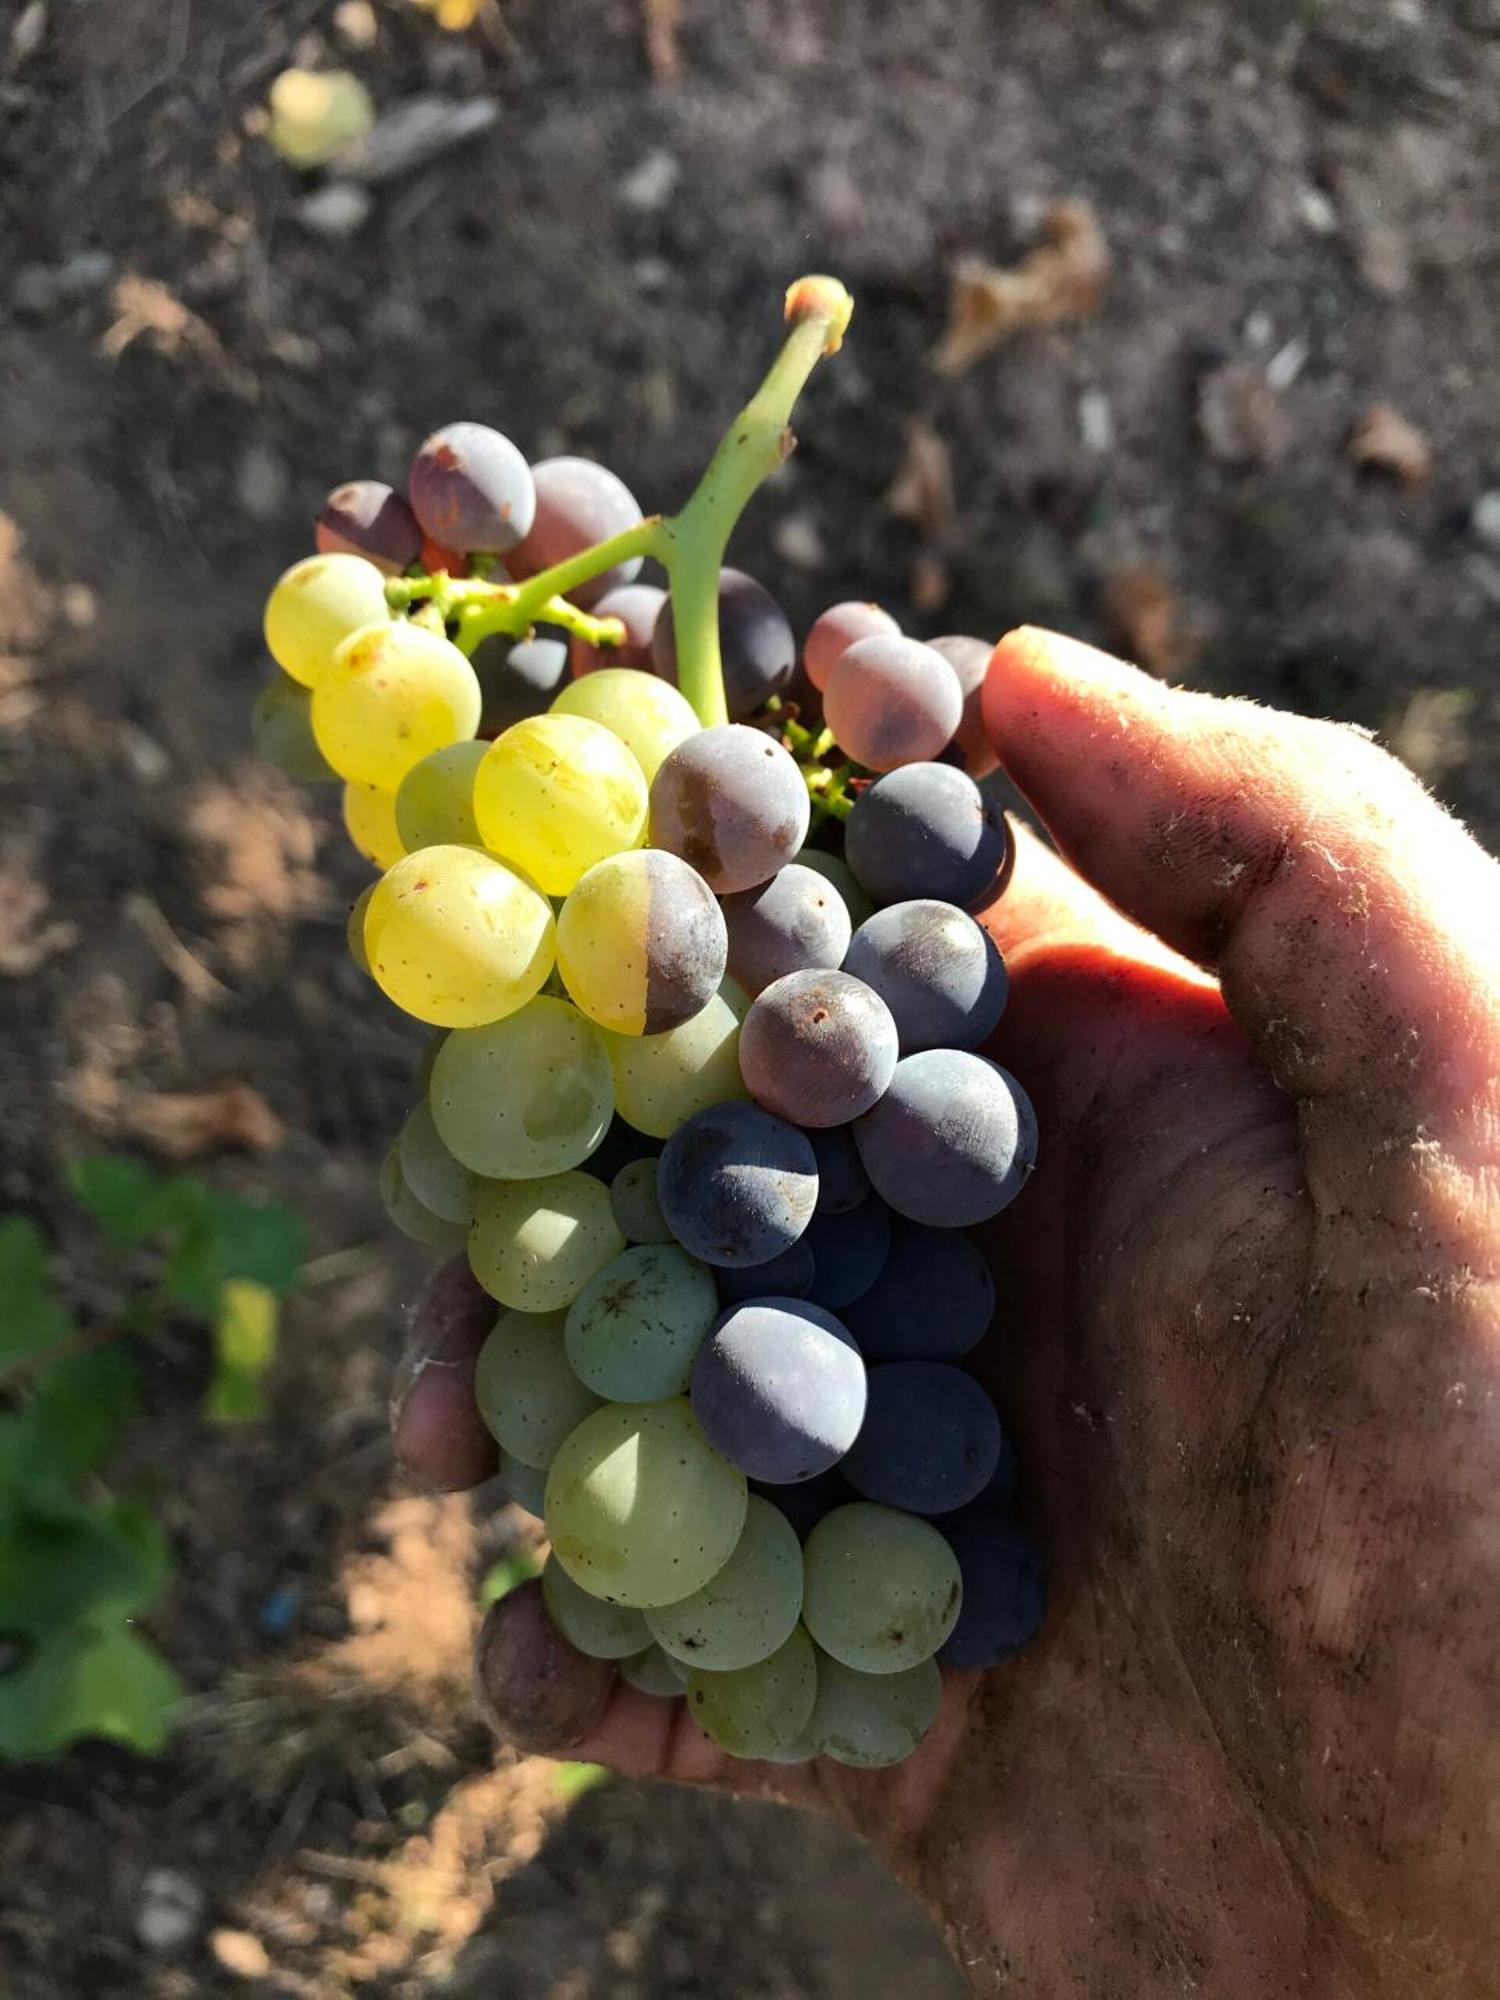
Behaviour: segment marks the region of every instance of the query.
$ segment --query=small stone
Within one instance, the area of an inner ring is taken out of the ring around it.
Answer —
[[[87,629],[95,622],[97,615],[97,601],[93,591],[88,585],[75,582],[65,586],[60,597],[60,606],[64,621],[75,630]]]
[[[136,1933],[141,1943],[149,1950],[165,1955],[182,1949],[197,1933],[205,1904],[204,1892],[195,1880],[181,1871],[165,1867],[151,1870],[144,1879],[136,1922]]]
[[[262,1980],[269,1976],[273,1968],[269,1953],[261,1940],[249,1931],[220,1928],[211,1933],[210,1944],[214,1954],[226,1970],[238,1977],[249,1980]]]
[[[1256,309],[1248,315],[1244,324],[1243,335],[1246,345],[1255,350],[1263,350],[1269,346],[1275,337],[1275,324],[1270,314],[1262,309]]]
[[[348,238],[357,233],[368,220],[373,206],[373,198],[365,187],[352,182],[335,180],[330,182],[305,198],[297,207],[297,216],[304,226],[315,233],[332,238]]]
[[[342,0],[333,15],[333,25],[339,36],[351,47],[363,50],[374,46],[378,36],[378,22],[374,9],[367,0]]]
[[[818,571],[826,566],[826,548],[815,520],[805,512],[782,515],[772,533],[773,546],[779,556],[793,567],[807,571]]]
[[[681,166],[677,158],[663,149],[657,148],[647,153],[634,169],[621,180],[618,187],[619,197],[625,205],[639,212],[648,213],[659,209],[671,198],[681,174]]]
[[[1112,408],[1108,395],[1096,387],[1081,392],[1078,401],[1078,416],[1080,436],[1085,448],[1097,454],[1106,454],[1113,450],[1116,434]]]
[[[1338,228],[1338,216],[1336,208],[1326,193],[1315,185],[1308,183],[1300,185],[1296,194],[1297,208],[1303,224],[1317,235],[1332,235]]]
[[[645,294],[657,293],[663,290],[671,280],[671,265],[665,259],[658,256],[646,256],[637,260],[631,267],[631,275],[638,290]]]
[[[115,269],[114,259],[105,252],[82,251],[56,266],[36,264],[22,266],[13,281],[11,295],[14,308],[22,314],[41,316],[83,297],[107,283]]]
[[[241,506],[253,519],[267,521],[275,518],[285,505],[289,488],[289,479],[285,462],[270,446],[261,441],[251,441],[242,453],[237,476],[237,491]]]
[[[1278,393],[1292,386],[1300,375],[1309,357],[1310,351],[1308,342],[1299,335],[1284,344],[1266,365],[1265,378],[1269,388]]]
[[[11,31],[10,44],[11,61],[18,67],[37,51],[44,37],[48,13],[46,0],[30,0],[17,19]]]
[[[1479,496],[1471,509],[1470,526],[1476,538],[1492,549],[1500,551],[1500,490],[1491,490]]]
[[[127,722],[119,727],[118,740],[126,760],[135,776],[145,785],[155,785],[164,781],[171,773],[172,763],[167,751],[152,737],[135,725]]]

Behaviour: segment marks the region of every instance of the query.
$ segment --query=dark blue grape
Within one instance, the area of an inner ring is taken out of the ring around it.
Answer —
[[[462,421],[444,427],[425,440],[413,460],[407,487],[412,509],[425,534],[448,550],[503,554],[521,541],[531,529],[536,509],[536,489],[529,465],[512,442],[489,426]]]
[[[1009,1432],[1002,1426],[1000,1455],[994,1474],[974,1499],[955,1511],[935,1518],[934,1524],[944,1532],[982,1514],[988,1517],[1008,1512],[1014,1499],[1017,1479],[1017,1464],[1015,1451]]]
[[[1000,1458],[1002,1430],[994,1405],[981,1385],[960,1369],[944,1363],[915,1361],[883,1363],[869,1370],[867,1411],[860,1434],[841,1464],[844,1477],[864,1498],[921,1515],[947,1513],[971,1502],[992,1478]]]
[[[864,1169],[851,1131],[847,1126],[808,1130],[807,1134],[815,1155],[819,1178],[817,1214],[843,1214],[859,1206],[871,1189]]]
[[[845,1504],[856,1497],[835,1468],[800,1483],[775,1485],[751,1481],[751,1490],[770,1502],[785,1516],[803,1542],[822,1518],[836,1507]]]
[[[800,1300],[767,1297],[737,1305],[723,1314],[698,1353],[690,1389],[694,1413],[714,1448],[749,1477],[778,1485],[811,1479],[838,1463],[858,1435],[866,1408],[865,1371],[856,1344],[834,1315]]]
[[[875,1284],[848,1310],[848,1322],[869,1362],[925,1359],[951,1362],[972,1350],[987,1332],[994,1312],[995,1288],[989,1265],[975,1243],[960,1230],[934,1229],[901,1219],[895,1224],[888,1256]]]
[[[803,1240],[811,1251],[815,1275],[807,1296],[826,1309],[839,1312],[864,1296],[878,1279],[887,1257],[891,1238],[890,1210],[875,1195],[869,1195],[856,1209],[840,1214],[815,1214]]]
[[[846,824],[845,858],[857,879],[878,904],[928,897],[968,907],[982,901],[999,881],[1009,853],[1010,833],[1002,813],[985,801],[969,777],[949,765],[917,762],[888,773],[860,795]]]
[[[770,1296],[805,1298],[812,1287],[815,1269],[813,1254],[805,1235],[782,1253],[761,1264],[742,1268],[718,1267],[714,1273],[721,1302],[725,1307],[752,1299]]]
[[[496,736],[516,722],[546,712],[568,679],[568,648],[565,640],[541,634],[517,643],[497,633],[481,642],[472,656],[472,664],[480,683],[483,704],[479,735]]]
[[[1035,1164],[1037,1138],[1035,1115],[1022,1087],[1000,1066],[972,1053],[944,1049],[925,1051],[902,1058],[882,1099],[854,1124],[856,1142],[875,1191],[900,1215],[941,1228],[967,1227],[1000,1213],[1020,1191]]]
[[[902,1055],[935,1048],[977,1049],[992,1033],[1003,1013],[1008,989],[1006,969],[997,947],[975,920],[951,903],[925,899],[892,904],[865,921],[853,935],[844,968],[884,998],[896,1024]]]
[[[774,597],[758,581],[735,568],[722,568],[719,575],[719,636],[726,700],[731,721],[753,716],[772,696],[783,692],[792,676],[796,660],[795,639],[789,621]],[[653,636],[653,658],[657,673],[677,684],[677,659],[672,606],[669,598],[661,610]]]
[[[729,942],[729,972],[752,998],[777,979],[797,971],[841,966],[850,941],[851,921],[845,904],[832,884],[816,870],[792,862],[761,886],[722,899]]]
[[[944,1665],[967,1668],[988,1668],[1016,1656],[1042,1627],[1046,1611],[1045,1569],[1040,1552],[1024,1531],[998,1513],[973,1510],[954,1522],[937,1522],[959,1561],[963,1587],[962,1605],[957,1623],[936,1657]]]
[[[763,1264],[789,1248],[805,1231],[815,1209],[817,1188],[816,1161],[803,1133],[755,1105],[732,1101],[690,1116],[667,1140],[658,1167],[658,1196],[664,1217],[679,1242],[693,1255],[715,1266],[739,1267]]]
[[[806,1127],[842,1126],[878,1101],[895,1070],[897,1047],[896,1027],[884,1002],[863,983],[838,970],[791,973],[773,982],[753,1002],[740,1029],[739,1058],[742,1077],[754,1097],[766,1107]]]

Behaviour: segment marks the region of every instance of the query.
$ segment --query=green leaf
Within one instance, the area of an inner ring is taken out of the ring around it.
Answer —
[[[293,1288],[305,1253],[305,1233],[296,1216],[277,1204],[245,1202],[200,1188],[201,1202],[192,1210],[185,1205],[174,1218],[179,1233],[165,1269],[165,1285],[170,1296],[210,1319],[217,1313],[222,1284],[231,1279],[249,1279],[281,1295]]]
[[[126,1498],[87,1499],[65,1490],[32,1485],[17,1494],[0,1491],[0,1631],[45,1638],[82,1622],[98,1626],[145,1610],[156,1601],[171,1571],[170,1555],[164,1534],[147,1509]]]
[[[134,1362],[118,1342],[68,1355],[48,1366],[30,1395],[16,1409],[0,1417],[0,1486],[52,1481],[64,1485],[101,1465],[112,1447],[120,1427],[135,1405],[137,1378]]]
[[[18,1759],[50,1755],[83,1738],[107,1737],[149,1755],[160,1751],[166,1739],[174,1710],[184,1692],[180,1679],[151,1647],[121,1623],[103,1628],[81,1627],[54,1634],[25,1654],[10,1672],[0,1673],[0,1755]]]
[[[553,1776],[554,1789],[560,1800],[571,1801],[606,1780],[610,1774],[606,1767],[594,1763],[564,1762],[556,1766]]]
[[[49,1249],[31,1222],[17,1216],[0,1221],[0,1371],[8,1372],[36,1362],[73,1335],[72,1322],[55,1295],[51,1281]]]
[[[161,1228],[170,1185],[140,1163],[126,1158],[96,1157],[71,1161],[67,1175],[73,1192],[113,1242],[125,1246],[143,1241]]]
[[[267,1404],[262,1384],[277,1350],[279,1307],[275,1292],[253,1280],[235,1278],[223,1284],[213,1330],[215,1353],[213,1373],[205,1400],[206,1415],[217,1421],[229,1423],[255,1420],[266,1415]]]
[[[479,1585],[478,1598],[481,1608],[487,1608],[507,1595],[522,1583],[540,1574],[540,1566],[528,1555],[521,1553],[497,1562],[486,1572]]]

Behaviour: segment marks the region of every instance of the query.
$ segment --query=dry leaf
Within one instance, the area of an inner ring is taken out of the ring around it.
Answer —
[[[43,707],[43,699],[36,686],[36,677],[29,662],[16,656],[0,654],[0,731],[15,732],[23,730]]]
[[[659,83],[672,83],[680,78],[682,68],[678,38],[681,14],[681,0],[641,0],[642,15],[647,59],[653,78]]]
[[[1201,636],[1184,626],[1180,601],[1166,580],[1155,570],[1143,566],[1120,571],[1110,577],[1105,587],[1105,605],[1119,645],[1135,661],[1163,678],[1178,673],[1196,658],[1201,646]]]
[[[915,609],[925,615],[932,615],[945,607],[952,595],[952,576],[947,562],[937,550],[929,548],[920,552],[913,560],[908,577],[908,593]]]
[[[99,341],[98,350],[105,359],[114,360],[136,341],[144,337],[152,348],[167,359],[192,358],[210,367],[227,387],[248,398],[256,394],[253,378],[231,360],[214,330],[159,282],[128,273],[116,282],[111,298],[116,317]]]
[[[1366,413],[1354,430],[1348,446],[1350,456],[1359,467],[1390,474],[1408,485],[1422,485],[1430,479],[1434,465],[1432,449],[1426,437],[1391,405],[1378,403]]]
[[[316,828],[290,786],[266,771],[248,771],[202,784],[189,802],[186,817],[187,832],[200,851],[206,880],[201,893],[205,908],[228,926],[221,946],[232,965],[247,969],[262,957],[269,936],[320,905],[322,891],[314,866],[317,842]]]
[[[120,1126],[168,1157],[185,1161],[205,1153],[229,1150],[270,1151],[281,1143],[285,1128],[257,1091],[247,1084],[235,1082],[198,1092],[143,1094],[132,1097],[120,1108]]]
[[[1235,468],[1270,467],[1282,461],[1293,442],[1294,430],[1290,417],[1260,368],[1248,363],[1230,363],[1208,374],[1199,385],[1197,414],[1200,433],[1210,456],[1221,464]]]
[[[15,862],[0,866],[0,977],[27,977],[53,958],[73,948],[80,939],[79,926],[69,921],[42,922],[48,907],[48,893],[31,868]]]
[[[956,376],[1016,332],[1089,317],[1097,311],[1110,270],[1109,250],[1093,210],[1080,200],[1054,203],[1043,218],[1040,243],[1011,270],[972,257],[961,260],[954,277],[948,329],[932,356],[938,372]]]
[[[886,509],[896,517],[914,522],[929,539],[938,540],[950,530],[955,516],[951,455],[945,441],[921,418],[909,420],[906,429],[906,451],[903,463],[885,497]]]

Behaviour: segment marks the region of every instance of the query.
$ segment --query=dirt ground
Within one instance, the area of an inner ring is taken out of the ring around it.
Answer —
[[[156,1383],[132,1452],[159,1489],[182,1569],[156,1635],[197,1694],[175,1748],[152,1766],[104,1749],[0,1777],[0,1986],[17,2000],[234,1991],[559,2000],[942,2000],[956,1981],[917,1918],[850,1842],[776,1811],[566,1775],[492,1753],[470,1718],[464,1677],[475,1565],[515,1543],[514,1514],[394,1498],[383,1443],[384,1386],[421,1259],[389,1241],[372,1194],[373,1162],[413,1096],[413,1039],[346,962],[343,916],[363,880],[323,795],[297,795],[249,762],[245,717],[262,671],[257,610],[329,485],[362,474],[397,478],[415,441],[455,415],[498,422],[534,457],[567,448],[604,458],[650,506],[675,504],[774,347],[780,290],[802,269],[837,271],[859,300],[851,342],[805,398],[796,461],[747,521],[736,558],[775,587],[800,627],[835,597],[877,595],[916,630],[994,633],[1026,618],[1122,645],[1173,678],[1354,720],[1380,733],[1492,841],[1500,831],[1500,368],[1500,9],[1493,0],[1260,0],[1258,5],[992,0],[685,0],[675,82],[653,75],[638,0],[505,0],[466,35],[447,35],[407,1],[3,0],[0,43],[0,1197],[70,1243],[58,1167],[70,1150],[163,1143],[176,1093],[248,1084],[275,1120],[209,1130],[199,1170],[297,1203],[310,1220],[318,1280],[294,1310],[268,1424],[207,1438],[176,1375]],[[272,155],[257,128],[269,81],[291,60],[355,68],[384,113],[414,97],[495,104],[485,133],[368,190],[363,219]],[[1016,337],[954,377],[931,367],[959,259],[1014,265],[1064,198],[1089,204],[1111,258],[1096,310]]]

